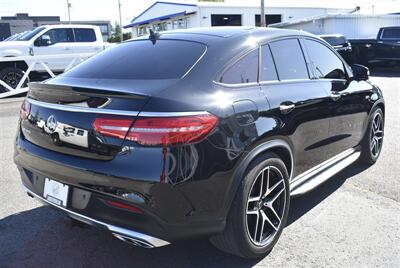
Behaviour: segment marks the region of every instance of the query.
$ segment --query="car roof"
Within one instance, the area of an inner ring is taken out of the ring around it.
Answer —
[[[94,28],[98,26],[93,25],[77,24],[51,24],[49,25],[42,25],[43,27],[54,28]]]
[[[220,27],[210,27],[194,28],[161,32],[159,34],[159,39],[176,39],[199,42],[208,45],[210,45],[216,42],[226,41],[235,42],[243,42],[244,37],[252,37],[256,38],[258,42],[265,42],[277,38],[295,36],[307,36],[317,38],[315,35],[304,31],[266,27],[228,27],[222,26]],[[150,36],[143,36],[138,38],[132,39],[129,41],[148,39]]]

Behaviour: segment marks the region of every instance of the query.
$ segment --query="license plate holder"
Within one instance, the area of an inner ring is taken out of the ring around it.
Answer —
[[[51,179],[45,177],[43,196],[49,202],[59,206],[66,207],[67,205],[69,189],[69,186]]]

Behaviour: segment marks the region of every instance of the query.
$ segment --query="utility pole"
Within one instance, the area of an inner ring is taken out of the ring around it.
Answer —
[[[71,24],[71,18],[70,13],[71,3],[69,3],[69,0],[67,0],[68,14],[69,24]]]
[[[260,15],[261,19],[261,27],[266,27],[265,9],[265,7],[264,0],[261,0],[261,17]]]
[[[123,41],[123,37],[122,24],[121,8],[121,4],[122,5],[120,1],[121,0],[118,0],[119,10],[119,16],[120,32],[120,38],[121,42]]]

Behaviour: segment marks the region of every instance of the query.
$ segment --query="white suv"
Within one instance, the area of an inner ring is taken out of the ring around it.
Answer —
[[[69,24],[65,25],[55,25],[41,26],[34,29],[19,36],[11,41],[4,41],[0,43],[0,78],[14,89],[18,84],[30,62],[29,56],[44,55],[63,55],[68,54],[97,53],[105,49],[101,32],[98,26],[84,25],[76,25]],[[54,72],[63,72],[71,62],[72,58],[50,58],[44,62]],[[28,56],[27,60],[9,61],[5,62],[1,60],[2,57],[18,57],[20,56]],[[46,71],[42,65],[37,64],[34,70],[40,72]],[[4,87],[0,86],[0,92],[5,91]]]

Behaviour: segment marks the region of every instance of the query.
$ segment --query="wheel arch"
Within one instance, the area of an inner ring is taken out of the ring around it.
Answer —
[[[224,217],[226,217],[239,187],[250,165],[260,157],[261,157],[267,153],[273,153],[279,156],[284,163],[289,173],[289,178],[293,177],[294,165],[293,151],[288,142],[282,139],[274,139],[265,142],[257,146],[250,151],[241,162],[237,168],[232,178],[232,181],[228,190],[227,188],[227,195],[223,208]]]

